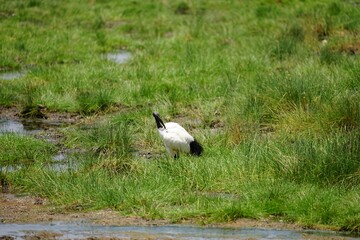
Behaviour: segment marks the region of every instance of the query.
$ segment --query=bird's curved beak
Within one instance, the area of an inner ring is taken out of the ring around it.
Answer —
[[[154,117],[158,128],[164,128],[166,129],[165,125],[157,112],[153,112],[153,115]]]

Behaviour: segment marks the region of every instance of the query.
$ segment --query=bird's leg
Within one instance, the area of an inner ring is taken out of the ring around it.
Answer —
[[[175,160],[179,158],[179,153],[175,153],[174,158]]]

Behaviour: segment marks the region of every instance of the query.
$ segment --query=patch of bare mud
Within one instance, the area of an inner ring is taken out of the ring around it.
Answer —
[[[359,55],[360,53],[360,43],[348,43],[350,44],[346,44],[339,47],[339,51],[343,53],[345,53],[349,55]]]
[[[151,220],[135,216],[122,216],[117,212],[109,209],[87,212],[61,212],[53,206],[44,198],[29,196],[18,196],[14,194],[4,193],[0,193],[0,223],[33,223],[64,222],[82,221],[101,225],[124,226],[139,226],[158,225],[173,224],[170,220],[163,219]],[[238,220],[231,222],[211,224],[211,226],[222,227],[240,228],[249,227],[283,229],[299,230],[304,229],[302,226],[296,224],[269,220],[269,219],[260,220],[244,219],[238,219]],[[195,219],[191,220],[184,220],[179,224],[194,224],[199,223],[200,219]]]
[[[147,220],[140,217],[136,217],[120,216],[117,212],[108,209],[89,212],[61,212],[53,206],[44,198],[29,196],[18,196],[14,194],[4,193],[0,193],[0,223],[37,223],[60,222],[67,222],[82,221],[96,224],[105,225],[150,225],[169,224],[169,221],[161,220]]]
[[[45,123],[58,123],[71,124],[79,122],[83,117],[81,115],[74,113],[63,112],[59,112],[49,111],[45,109],[44,109],[42,110],[41,110],[45,117],[40,119],[37,119],[37,121]],[[4,118],[17,120],[30,121],[25,118],[22,117],[20,113],[21,111],[16,107],[8,107],[0,106],[0,118]],[[32,119],[31,121],[36,121]]]

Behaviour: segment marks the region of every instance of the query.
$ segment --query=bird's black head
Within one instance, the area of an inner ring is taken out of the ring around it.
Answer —
[[[161,119],[158,113],[157,112],[153,112],[153,115],[154,117],[158,128],[166,128],[165,125]]]

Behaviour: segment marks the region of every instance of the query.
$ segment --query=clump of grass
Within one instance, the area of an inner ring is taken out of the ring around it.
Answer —
[[[55,146],[49,143],[42,140],[37,140],[32,137],[28,136],[21,136],[14,134],[2,134],[0,137],[0,150],[1,154],[0,163],[3,164],[22,164],[38,162],[42,162],[51,161],[53,156],[56,152]]]
[[[297,47],[296,43],[293,39],[289,38],[280,38],[282,39],[278,40],[277,44],[274,49],[273,51],[273,55],[275,55],[278,59],[282,60],[296,52],[296,47]]]
[[[327,8],[327,10],[328,14],[333,16],[334,15],[338,15],[340,14],[342,10],[340,4],[336,2],[332,2]]]
[[[78,102],[80,107],[79,112],[88,115],[99,112],[108,110],[114,102],[113,98],[113,91],[106,89],[99,89],[101,90],[91,91],[83,91],[78,94],[77,99]]]
[[[22,117],[27,118],[47,118],[46,114],[43,111],[43,110],[45,107],[41,105],[39,105],[35,106],[30,104],[28,105],[23,107],[23,108],[19,115]]]
[[[291,38],[299,42],[300,42],[304,41],[305,35],[303,27],[299,24],[294,24],[287,30],[287,34],[286,35]]]
[[[262,4],[256,8],[255,13],[256,17],[261,18],[267,18],[276,17],[280,12],[276,5],[274,4],[270,4],[271,3],[267,4]]]
[[[123,175],[129,173],[134,174],[137,170],[138,172],[140,167],[138,163],[129,157],[123,157],[119,158],[118,156],[116,157],[110,157],[106,156],[101,158],[102,159],[98,161],[90,168],[95,169],[100,169],[107,172],[110,175],[116,176],[117,175]]]
[[[334,134],[327,138],[317,139],[306,136],[294,139],[292,143],[287,144],[284,148],[284,154],[282,158],[285,160],[288,156],[292,156],[289,160],[289,168],[283,173],[286,178],[300,182],[305,182],[317,184],[331,185],[329,186],[338,185],[352,187],[356,186],[360,182],[360,178],[356,179],[354,173],[355,175],[360,166],[357,160],[357,157],[360,152],[360,148],[358,146],[359,136],[355,133],[340,132]],[[283,160],[279,157],[279,163]]]
[[[275,73],[271,76],[260,76],[256,82],[255,86],[252,91],[245,95],[246,96],[239,102],[237,107],[240,108],[241,120],[237,120],[245,123],[248,121],[253,123],[247,126],[262,126],[278,124],[279,122],[283,122],[287,117],[291,117],[294,113],[298,112],[306,114],[311,118],[311,116],[321,110],[320,106],[323,101],[332,95],[332,90],[330,87],[322,85],[320,80],[322,76],[302,74],[290,74],[287,72],[281,72],[279,73]],[[298,119],[294,118],[295,121],[290,123],[292,125],[305,126],[300,118]],[[233,106],[231,109],[235,109]]]
[[[175,13],[178,14],[186,15],[187,14],[190,12],[190,8],[188,4],[185,2],[181,2],[179,3],[178,3],[175,9]]]
[[[335,126],[339,128],[350,130],[357,129],[360,127],[360,110],[359,93],[352,93],[350,92],[346,94],[333,99],[334,104],[331,110],[329,109],[326,110],[326,115],[327,115],[326,119]]]
[[[14,95],[13,92],[16,91],[16,87],[12,86],[5,86],[5,84],[8,85],[6,82],[1,82],[0,80],[0,88],[5,89],[5,88],[9,90],[10,91],[0,91],[0,104],[3,106],[12,106],[14,102],[18,102],[17,101],[18,96]]]
[[[133,150],[132,145],[129,126],[130,126],[129,122],[119,122],[115,124],[113,123],[108,123],[87,127],[79,128],[80,132],[73,135],[75,136],[69,135],[70,139],[72,139],[68,141],[74,144],[72,147],[75,147],[88,150],[100,156],[121,158],[130,156]]]
[[[279,60],[283,60],[287,57],[296,53],[297,51],[298,45],[302,42],[303,42],[305,34],[303,29],[301,25],[297,24],[294,24],[288,28],[283,32],[281,33],[276,45],[275,46],[272,52],[272,54],[278,58]]]
[[[320,60],[322,63],[329,64],[336,64],[340,62],[342,58],[342,57],[340,53],[336,51],[332,48],[328,46],[324,46],[320,51]]]
[[[44,106],[36,103],[38,97],[40,85],[40,83],[36,82],[37,81],[32,82],[28,79],[25,83],[25,90],[23,94],[23,100],[22,109],[20,113],[20,116],[26,118],[46,118],[46,116],[43,112]]]
[[[344,28],[349,31],[356,32],[359,30],[360,26],[360,20],[358,19],[353,19],[351,20],[350,20],[346,23],[344,24]]]

